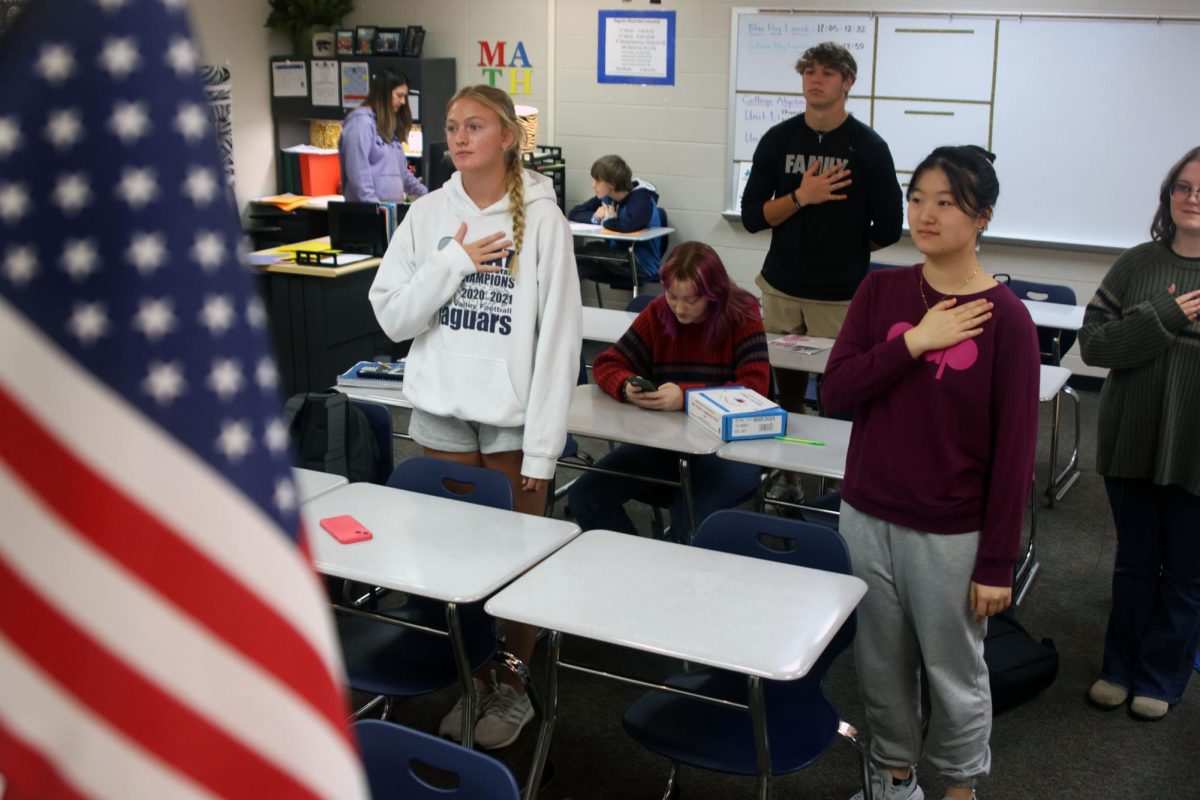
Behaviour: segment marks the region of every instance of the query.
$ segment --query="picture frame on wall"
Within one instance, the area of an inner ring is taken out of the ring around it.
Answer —
[[[423,26],[409,26],[406,31],[406,35],[402,49],[401,54],[407,57],[419,58],[421,54],[425,32]]]
[[[374,55],[400,55],[402,46],[405,42],[405,28],[394,28],[386,29],[380,28],[376,34],[374,44]]]
[[[337,55],[353,55],[355,48],[355,32],[351,29],[342,29],[336,31],[335,38],[336,43],[335,47]]]
[[[355,30],[355,41],[356,39],[355,53],[361,55],[372,55],[374,52],[374,42],[377,31],[377,26],[357,26]]]

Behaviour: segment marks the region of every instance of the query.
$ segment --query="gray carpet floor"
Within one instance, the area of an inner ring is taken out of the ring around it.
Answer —
[[[1188,696],[1159,723],[1136,722],[1123,710],[1104,712],[1089,707],[1083,696],[1097,672],[1108,610],[1115,536],[1101,478],[1094,471],[1097,394],[1082,391],[1082,476],[1057,506],[1048,510],[1042,500],[1038,546],[1041,569],[1016,616],[1036,638],[1052,638],[1062,659],[1057,681],[1037,698],[996,717],[991,740],[993,772],[977,789],[980,800],[1062,798],[1157,800],[1161,798],[1200,798],[1195,776],[1200,747],[1200,692],[1194,680]],[[637,799],[660,797],[669,766],[666,761],[640,748],[623,733],[620,720],[625,708],[641,691],[577,673],[562,672],[559,717],[551,753],[553,776],[539,795],[550,800]],[[857,755],[849,745],[839,741],[811,768],[775,780],[775,797],[844,800],[858,789]],[[679,670],[679,663],[570,637],[564,643],[564,657],[659,680]],[[753,798],[754,779],[684,770],[681,783],[684,798]],[[850,650],[836,661],[826,680],[827,694],[847,722],[864,724]],[[454,689],[406,701],[394,706],[391,719],[430,732],[457,697]],[[536,737],[536,719],[511,748],[495,753],[523,784]],[[1050,407],[1043,405],[1038,465],[1039,484],[1045,484],[1049,450]],[[927,797],[938,800],[944,787],[931,768],[917,769]],[[632,505],[629,511],[648,534],[649,513]],[[584,449],[598,455],[606,452],[606,443],[583,440]],[[417,453],[412,443],[397,443],[397,459]],[[533,666],[540,679],[545,654],[540,646]],[[1070,439],[1071,407],[1066,403],[1064,441]],[[396,424],[407,427],[406,413],[400,412]]]

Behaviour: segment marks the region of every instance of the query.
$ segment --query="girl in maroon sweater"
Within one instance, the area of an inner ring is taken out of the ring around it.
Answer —
[[[770,370],[762,320],[755,297],[732,283],[714,249],[694,241],[677,246],[666,258],[661,274],[665,292],[642,311],[619,341],[595,359],[592,372],[598,386],[608,395],[652,412],[682,412],[687,389],[738,384],[768,395]],[[571,510],[583,530],[599,528],[637,534],[637,530],[622,507],[630,499],[671,508],[671,519],[677,539],[685,519],[679,490],[634,479],[587,472],[574,483],[568,497]],[[721,460],[712,455],[689,459],[697,525],[711,512],[735,505],[757,488],[758,467]],[[670,480],[678,480],[678,453],[625,443],[599,461],[598,467],[623,473]],[[655,391],[640,389],[632,379],[645,378],[657,386]]]
[[[832,412],[855,409],[843,494],[840,528],[850,550],[855,573],[870,589],[859,607],[856,664],[871,733],[871,756],[878,769],[876,798],[924,798],[912,769],[923,753],[947,783],[946,798],[971,799],[976,780],[990,770],[991,700],[983,652],[986,618],[1009,606],[1024,509],[1030,491],[1036,440],[1039,364],[1036,330],[1026,309],[1009,289],[992,279],[977,262],[976,241],[991,217],[999,186],[988,156],[974,147],[941,147],[919,164],[908,189],[908,221],[914,242],[926,261],[911,268],[872,272],[858,290],[832,352],[822,386],[822,402]],[[928,732],[922,737],[920,683],[928,684],[931,703]]]

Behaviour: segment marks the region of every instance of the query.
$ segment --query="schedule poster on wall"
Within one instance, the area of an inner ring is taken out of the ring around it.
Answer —
[[[598,31],[598,82],[652,85],[675,85],[675,71],[676,11],[600,11]]]

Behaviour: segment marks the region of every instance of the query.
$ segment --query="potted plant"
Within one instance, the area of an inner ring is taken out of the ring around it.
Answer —
[[[265,23],[265,27],[283,31],[292,39],[296,52],[301,55],[311,55],[312,37],[314,32],[335,30],[343,18],[354,10],[354,0],[269,0],[270,12]]]

